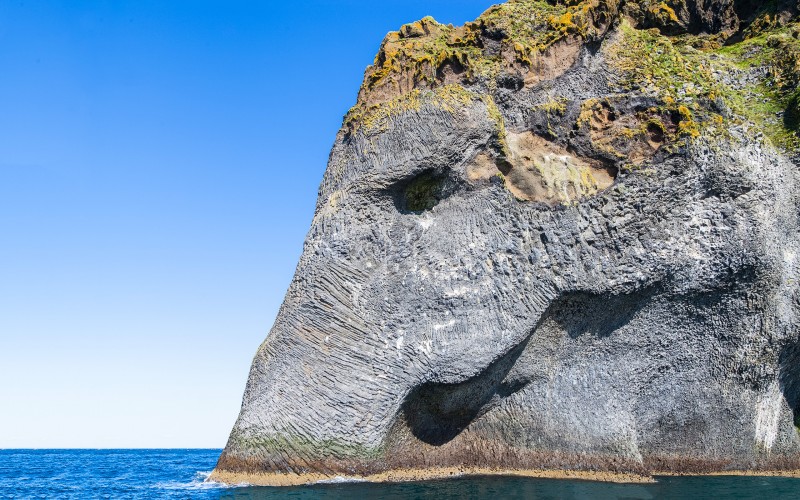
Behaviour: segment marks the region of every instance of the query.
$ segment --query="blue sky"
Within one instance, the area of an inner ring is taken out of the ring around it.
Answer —
[[[466,0],[426,1],[413,0],[273,2],[261,1],[66,1],[3,0],[0,4],[0,368],[0,447],[222,447],[234,422],[252,356],[270,328],[294,270],[313,213],[316,193],[335,134],[385,33],[429,14],[441,22],[459,24],[475,18],[493,2]]]

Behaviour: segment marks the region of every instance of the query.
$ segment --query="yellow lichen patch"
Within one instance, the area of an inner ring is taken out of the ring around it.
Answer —
[[[484,97],[474,93],[457,84],[450,84],[431,90],[422,90],[416,89],[387,101],[364,108],[352,108],[345,120],[351,124],[351,133],[360,127],[367,131],[384,130],[388,127],[390,119],[403,113],[419,111],[424,103],[433,105],[453,115],[473,101]]]
[[[540,52],[556,41],[563,38],[565,34],[551,24],[551,20],[565,18],[573,8],[557,3],[553,4],[540,0],[511,0],[503,4],[495,6],[486,11],[475,23],[470,24],[476,28],[482,27],[502,32],[511,44],[517,43],[529,50]]]
[[[529,66],[533,64],[531,58],[530,49],[526,46],[518,42],[514,42],[513,47],[516,58],[516,60]]]
[[[536,107],[543,110],[549,115],[554,115],[563,116],[566,111],[567,100],[564,98],[552,98],[543,104]]]
[[[681,119],[678,125],[678,130],[681,135],[686,135],[695,138],[700,136],[700,131],[697,124],[693,119],[692,112],[685,106],[682,105],[678,107],[678,112],[681,118]]]
[[[421,104],[420,98],[423,93],[419,90],[413,90],[409,92],[398,96],[390,100],[370,106],[365,109],[359,109],[353,108],[348,115],[347,122],[350,123],[353,131],[359,127],[369,130],[373,130],[379,127],[384,128],[388,125],[388,120],[392,117],[408,111],[419,111]]]
[[[617,119],[607,100],[589,99],[582,103],[581,108],[581,112],[577,121],[578,128],[588,126],[593,133],[602,132],[612,127],[613,122]]]
[[[489,117],[494,124],[496,132],[496,136],[499,142],[501,155],[505,157],[509,156],[508,146],[506,140],[506,128],[504,119],[499,109],[491,96],[487,95],[482,95],[481,98],[486,106]]]
[[[552,16],[549,20],[551,26],[555,29],[565,34],[577,31],[578,27],[573,21],[573,14],[568,11],[559,16]]]
[[[544,202],[551,205],[562,204],[572,204],[607,188],[613,184],[614,177],[609,170],[571,155],[564,149],[537,136],[530,132],[508,134],[508,144],[511,155],[509,159],[510,168],[505,172],[506,186],[513,196],[519,200]]]
[[[676,23],[680,21],[679,20],[674,10],[664,2],[660,2],[656,4],[649,7],[649,12],[657,19],[663,24],[667,25],[670,21]]]
[[[476,94],[457,84],[450,84],[438,88],[434,90],[434,102],[441,108],[450,113],[455,113],[458,108],[466,106],[472,101],[478,98]]]
[[[589,125],[589,124],[595,113],[596,109],[600,105],[600,100],[595,98],[591,98],[581,103],[581,109],[576,123],[579,128]]]

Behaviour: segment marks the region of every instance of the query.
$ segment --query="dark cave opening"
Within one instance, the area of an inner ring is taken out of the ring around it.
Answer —
[[[390,193],[394,200],[396,208],[401,212],[406,213],[419,214],[430,210],[453,193],[457,189],[458,185],[446,175],[434,170],[427,170],[409,179],[402,180],[390,188]]]
[[[428,382],[413,389],[407,396],[402,404],[400,423],[416,438],[429,445],[440,446],[452,440],[476,419],[492,406],[492,400],[507,397],[523,388],[525,384],[519,381],[505,381],[506,377],[526,346],[528,338],[475,376],[463,382],[452,384]]]
[[[631,294],[597,294],[585,292],[573,292],[565,294],[553,301],[543,314],[529,336],[468,380],[454,384],[427,382],[412,389],[403,401],[394,434],[407,432],[420,441],[433,446],[440,446],[450,442],[480,417],[501,404],[503,400],[524,389],[531,381],[519,372],[510,373],[538,329],[547,322],[554,322],[564,334],[572,338],[587,335],[605,338],[628,323],[635,315],[656,293],[657,287],[650,287]]]

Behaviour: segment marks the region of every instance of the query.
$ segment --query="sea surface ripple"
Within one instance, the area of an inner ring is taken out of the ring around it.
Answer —
[[[625,485],[583,481],[525,478],[483,477],[461,478],[426,482],[385,484],[333,482],[308,486],[276,488],[225,485],[206,481],[221,450],[0,450],[0,498],[87,499],[286,499],[307,500],[330,499],[576,499],[745,499],[800,498],[800,479],[773,477],[662,477],[654,484]]]

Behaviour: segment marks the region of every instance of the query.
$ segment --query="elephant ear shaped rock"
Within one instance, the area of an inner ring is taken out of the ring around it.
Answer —
[[[343,475],[383,480],[446,476],[454,472],[558,475],[558,470],[607,479],[609,473],[645,478],[656,472],[786,471],[800,468],[800,342],[798,338],[798,142],[795,133],[800,32],[794,5],[730,0],[596,0],[559,2],[509,0],[460,28],[427,18],[388,34],[335,141],[300,262],[273,328],[254,358],[239,417],[212,476],[220,481],[292,485]]]

